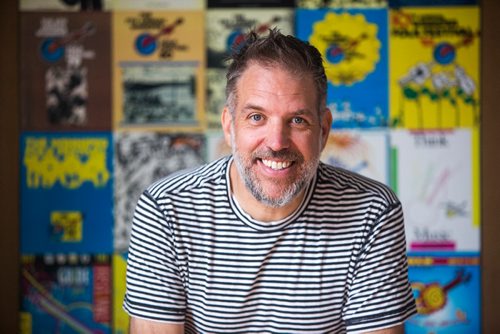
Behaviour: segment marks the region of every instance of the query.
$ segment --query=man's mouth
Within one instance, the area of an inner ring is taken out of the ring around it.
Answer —
[[[281,170],[289,167],[292,163],[291,161],[278,161],[262,159],[263,164],[268,167],[274,170]]]

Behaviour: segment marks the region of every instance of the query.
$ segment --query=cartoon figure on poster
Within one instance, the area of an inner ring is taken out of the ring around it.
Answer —
[[[420,58],[411,57],[401,67],[397,66],[393,78],[396,82],[394,88],[394,99],[399,100],[394,109],[391,122],[393,126],[421,129],[426,128],[448,128],[468,126],[474,126],[479,124],[479,97],[477,75],[478,68],[473,69],[474,63],[477,68],[477,61],[467,54],[476,52],[480,32],[472,26],[460,25],[460,21],[453,17],[434,13],[414,13],[403,11],[394,11],[391,16],[391,33],[394,39],[405,40],[413,40],[415,52]]]
[[[344,11],[320,9],[316,10],[298,10],[297,19],[297,36],[303,40],[307,40],[318,49],[325,59],[325,70],[329,85],[328,90],[327,103],[333,115],[332,128],[362,128],[385,127],[388,121],[387,66],[387,40],[385,33],[387,28],[385,22],[387,15],[383,9],[359,10],[352,9]]]

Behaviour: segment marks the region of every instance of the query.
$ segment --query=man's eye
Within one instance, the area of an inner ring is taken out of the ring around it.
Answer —
[[[250,119],[253,121],[261,121],[263,117],[261,116],[263,115],[258,114],[254,114],[250,116]]]
[[[305,122],[305,120],[303,118],[299,117],[294,117],[292,120],[293,123],[296,124],[301,124]]]

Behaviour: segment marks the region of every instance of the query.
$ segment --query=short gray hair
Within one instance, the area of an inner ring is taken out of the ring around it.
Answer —
[[[241,44],[234,48],[233,52],[228,59],[230,62],[226,76],[226,104],[232,114],[233,113],[237,102],[237,94],[236,89],[237,83],[243,73],[251,63],[255,63],[265,66],[276,66],[297,75],[311,75],[315,83],[316,94],[318,101],[318,109],[320,113],[326,109],[327,80],[323,64],[323,59],[320,52],[313,46],[293,36],[282,34],[278,29],[274,28],[269,30],[269,34],[264,36],[260,36],[253,30],[247,34]]]

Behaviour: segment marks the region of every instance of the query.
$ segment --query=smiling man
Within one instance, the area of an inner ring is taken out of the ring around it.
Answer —
[[[326,105],[326,78],[321,57],[315,47],[272,29],[264,38],[249,32],[242,47],[233,54],[227,76],[227,103],[222,115],[222,127],[233,154],[196,169],[160,180],[148,188],[141,197],[135,210],[127,267],[127,287],[124,308],[131,316],[131,333],[402,333],[404,321],[416,312],[407,274],[406,248],[401,204],[391,190],[378,182],[320,162],[319,158],[330,131],[332,116]]]

